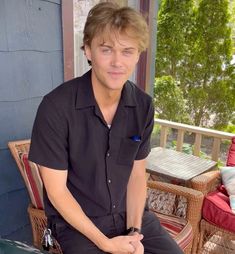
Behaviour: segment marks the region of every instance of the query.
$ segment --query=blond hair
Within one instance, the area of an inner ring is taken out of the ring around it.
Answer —
[[[84,34],[83,41],[83,46],[81,47],[84,51],[84,46],[86,45],[90,46],[92,41],[96,35],[109,35],[113,33],[123,33],[136,40],[138,44],[139,53],[143,51],[147,48],[149,40],[149,33],[147,24],[145,20],[142,15],[133,9],[129,7],[121,7],[115,3],[109,2],[103,2],[96,5],[89,11],[87,19],[85,25],[83,33]]]

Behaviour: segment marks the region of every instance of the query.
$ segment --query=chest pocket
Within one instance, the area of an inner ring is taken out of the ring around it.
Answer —
[[[132,139],[128,138],[123,138],[121,142],[120,148],[118,154],[117,162],[120,164],[125,165],[132,165],[137,153],[141,142],[139,141],[133,141]]]

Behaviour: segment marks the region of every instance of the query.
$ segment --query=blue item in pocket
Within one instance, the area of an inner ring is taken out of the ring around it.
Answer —
[[[132,140],[136,142],[140,142],[141,141],[141,137],[137,135],[135,135],[131,137]]]

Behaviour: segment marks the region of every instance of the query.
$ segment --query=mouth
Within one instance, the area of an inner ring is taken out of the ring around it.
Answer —
[[[109,75],[114,78],[118,78],[124,75],[125,73],[124,72],[112,71],[107,73],[109,74]]]

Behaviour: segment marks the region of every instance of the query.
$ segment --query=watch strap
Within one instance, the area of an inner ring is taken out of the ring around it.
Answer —
[[[141,232],[141,230],[139,228],[131,227],[126,230],[126,235],[128,235],[132,233],[135,233],[136,232],[140,234]]]

